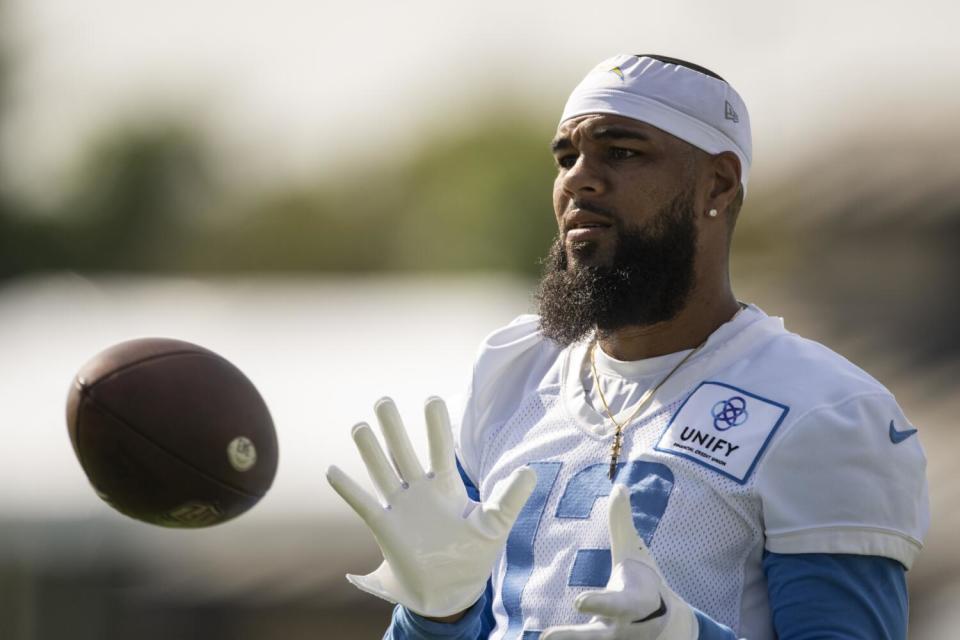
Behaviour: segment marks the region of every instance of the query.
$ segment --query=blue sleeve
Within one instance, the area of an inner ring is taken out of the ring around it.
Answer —
[[[492,582],[488,581],[484,595],[465,614],[460,620],[454,623],[443,623],[428,620],[400,606],[395,607],[391,623],[384,636],[384,640],[479,640],[487,638],[495,625],[492,609]],[[468,497],[475,501],[480,502],[478,489],[466,474],[458,459],[457,467],[466,489]]]
[[[460,620],[454,623],[446,623],[431,621],[399,605],[394,610],[391,624],[384,636],[384,640],[476,640],[487,637],[481,634],[482,630],[481,617],[484,609],[488,608],[486,592],[466,613]]]
[[[780,640],[828,639],[833,640],[904,640],[907,636],[908,602],[904,567],[897,561],[883,557],[842,554],[781,554],[765,552],[763,562],[774,626]]]
[[[715,621],[714,620],[695,608],[691,607],[698,621],[699,630],[697,640],[737,640],[737,637],[731,629]]]

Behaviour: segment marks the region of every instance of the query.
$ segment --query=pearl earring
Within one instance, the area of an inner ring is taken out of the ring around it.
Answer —
[[[718,214],[718,212],[716,208],[709,210],[708,215],[711,217],[716,217]]]

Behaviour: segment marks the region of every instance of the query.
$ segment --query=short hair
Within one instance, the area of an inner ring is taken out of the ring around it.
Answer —
[[[654,59],[667,64],[673,64],[691,69],[719,80],[726,83],[726,80],[716,73],[702,66],[681,59],[654,54],[634,54],[638,57],[646,57]]]

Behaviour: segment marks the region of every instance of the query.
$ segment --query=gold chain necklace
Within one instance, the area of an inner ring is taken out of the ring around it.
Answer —
[[[702,342],[682,359],[670,372],[653,387],[648,389],[641,397],[637,407],[627,420],[622,423],[618,422],[611,411],[602,391],[595,363],[595,352],[598,342],[598,338],[594,338],[590,348],[590,362],[596,388],[608,417],[617,426],[611,451],[611,458],[608,477],[612,482],[615,476],[618,459],[621,452],[623,431],[645,408],[654,395],[671,377],[676,371],[704,346],[706,339]]]

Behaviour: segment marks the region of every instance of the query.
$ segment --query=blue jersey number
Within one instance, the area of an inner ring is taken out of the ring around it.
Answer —
[[[502,602],[508,617],[508,627],[503,640],[536,640],[541,632],[522,629],[521,595],[534,567],[534,542],[549,498],[560,470],[562,462],[535,462],[528,465],[537,472],[537,486],[518,518],[508,538],[506,548],[506,569],[502,590]],[[634,525],[648,546],[667,506],[675,477],[666,465],[646,461],[634,461],[619,465],[615,481],[629,488]],[[564,519],[589,519],[597,499],[608,496],[612,486],[607,476],[609,465],[601,463],[586,467],[574,475],[566,484],[553,517]],[[611,573],[610,548],[599,549],[578,549],[569,574],[568,585],[580,587],[604,587]]]

